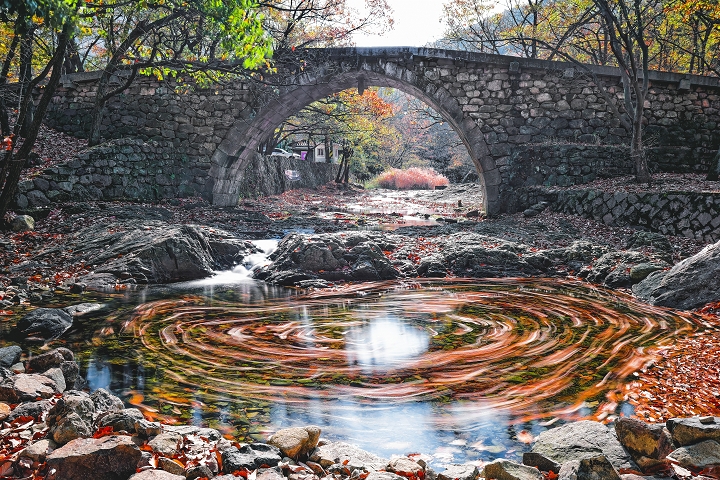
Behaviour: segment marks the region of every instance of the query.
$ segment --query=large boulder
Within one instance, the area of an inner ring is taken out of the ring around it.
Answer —
[[[175,225],[156,220],[133,221],[121,220],[111,224],[99,223],[79,230],[60,247],[53,247],[42,252],[40,256],[50,257],[58,253],[59,248],[72,251],[72,260],[98,266],[90,276],[78,278],[79,282],[98,287],[97,276],[102,274],[105,284],[124,283],[165,283],[198,279],[209,276],[216,270],[229,267],[241,262],[244,256],[258,251],[251,242],[237,239],[227,232],[194,225]]]
[[[88,480],[116,480],[128,478],[136,472],[136,466],[141,457],[141,452],[130,436],[117,436],[113,435],[97,439],[93,438],[79,438],[52,452],[47,458],[48,470],[55,470],[55,478],[59,479]]]
[[[277,248],[269,258],[273,262],[253,273],[255,278],[282,285],[300,285],[308,280],[321,279],[331,281],[346,280],[367,281],[399,278],[400,274],[383,252],[387,249],[387,240],[381,235],[369,234],[359,234],[343,235],[329,234],[307,235],[294,233],[286,236],[279,244]]]
[[[571,461],[592,458],[602,455],[616,468],[638,469],[630,456],[624,449],[613,432],[601,423],[592,421],[579,421],[548,430],[540,434],[532,448],[532,452],[539,454],[557,463],[562,464]]]
[[[697,254],[680,262],[667,271],[658,271],[650,274],[644,280],[633,287],[635,295],[651,304],[682,309],[695,309],[720,299],[720,284],[717,280],[720,276],[720,242],[705,247],[705,248]]]

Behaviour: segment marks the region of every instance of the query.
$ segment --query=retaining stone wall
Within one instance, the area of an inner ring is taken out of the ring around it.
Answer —
[[[506,158],[497,163],[502,168],[506,168],[510,186],[515,188],[533,186],[570,186],[591,182],[599,178],[608,178],[631,175],[635,172],[630,159],[629,147],[622,145],[600,145],[554,144],[530,144],[513,148]],[[693,148],[689,147],[668,148],[664,147],[648,147],[646,151],[651,172],[688,173],[707,173],[712,160],[711,153],[700,147]]]
[[[194,163],[170,142],[145,141],[137,139],[119,139],[91,148],[64,164],[46,169],[34,178],[20,183],[15,201],[16,206],[22,209],[29,207],[43,207],[55,202],[86,200],[105,200],[126,199],[140,201],[156,201],[168,198],[207,197],[206,187],[210,164]],[[277,194],[292,188],[312,188],[333,181],[338,165],[315,163],[306,161],[273,157],[267,158],[258,154],[253,163],[248,166],[244,176],[246,197]],[[302,180],[291,182],[284,175],[285,170],[297,170]]]
[[[720,193],[671,192],[659,193],[647,193],[605,192],[583,189],[561,191],[543,188],[525,188],[520,191],[515,206],[515,210],[521,210],[542,201],[549,202],[551,210],[563,213],[578,215],[596,220],[611,226],[633,226],[667,235],[682,236],[709,242],[720,241]]]

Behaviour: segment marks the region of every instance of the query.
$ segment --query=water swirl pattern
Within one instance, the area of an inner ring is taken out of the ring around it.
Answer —
[[[702,327],[703,318],[644,305],[623,294],[582,284],[555,280],[494,279],[490,281],[469,280],[363,284],[334,291],[271,300],[258,304],[238,304],[189,295],[179,300],[160,300],[139,305],[125,331],[141,342],[144,359],[164,373],[158,398],[172,397],[179,406],[202,397],[203,405],[236,399],[258,403],[274,410],[276,424],[321,422],[329,417],[346,417],[359,410],[378,411],[423,405],[434,429],[470,429],[488,418],[503,418],[507,423],[613,414],[616,406],[607,397],[629,376],[649,360],[653,349]],[[225,422],[234,423],[225,411]]]

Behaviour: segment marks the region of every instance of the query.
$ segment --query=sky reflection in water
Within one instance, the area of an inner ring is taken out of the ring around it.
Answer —
[[[503,457],[518,458],[525,446],[515,440],[521,429],[537,434],[555,420],[631,412],[627,403],[612,404],[624,379],[648,360],[651,348],[699,328],[700,319],[647,306],[615,292],[554,280],[503,279],[490,281],[394,282],[347,287],[344,291],[303,295],[246,280],[231,286],[219,282],[181,284],[150,295],[127,316],[115,319],[126,327],[121,335],[104,338],[101,346],[80,351],[91,388],[108,387],[153,418],[208,425],[230,434],[262,439],[275,430],[293,425],[318,424],[327,438],[349,441],[383,456],[418,451],[435,455],[437,464]]]

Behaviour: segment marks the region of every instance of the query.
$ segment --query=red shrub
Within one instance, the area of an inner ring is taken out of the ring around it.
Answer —
[[[437,186],[449,185],[449,181],[446,177],[429,168],[423,168],[413,167],[406,170],[392,169],[382,173],[377,177],[376,181],[381,188],[395,189],[399,190],[420,189],[432,189]]]

